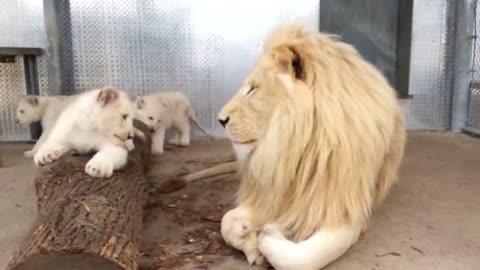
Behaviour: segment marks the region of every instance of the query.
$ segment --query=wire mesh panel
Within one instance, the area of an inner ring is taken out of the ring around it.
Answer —
[[[43,0],[0,0],[0,47],[37,47],[42,48],[45,46],[46,42],[45,30],[43,18]]]
[[[223,134],[215,120],[215,114],[234,92],[252,66],[261,49],[262,42],[267,32],[278,23],[302,18],[312,27],[318,27],[319,1],[303,0],[228,1],[216,0],[195,1],[191,0],[173,1],[162,0],[129,1],[125,0],[113,1],[71,0],[68,21],[72,25],[71,38],[73,47],[74,87],[77,92],[107,84],[112,84],[125,89],[134,96],[158,91],[181,91],[189,96],[202,123],[210,128],[217,127],[216,134]],[[453,63],[454,27],[454,2],[446,0],[415,1],[414,12],[410,90],[413,98],[402,103],[409,129],[443,129],[449,127]]]
[[[45,30],[43,16],[43,0],[0,0],[0,47],[23,47],[44,48],[46,43]],[[24,67],[24,61],[22,56],[16,56],[16,63],[0,63],[0,141],[21,141],[30,139],[29,128],[23,128],[15,124],[15,112],[18,96],[26,94],[26,89]],[[43,56],[37,59],[40,94],[48,95],[47,58]]]
[[[43,55],[44,56],[37,57],[37,66],[38,76],[39,94],[42,96],[46,96],[50,95],[49,83],[48,78],[48,68],[47,66],[48,62],[47,56]]]
[[[478,37],[474,41],[472,61],[473,59],[473,79],[471,85],[469,99],[469,109],[468,114],[467,125],[475,128],[480,130],[480,43]],[[474,35],[477,36],[480,31],[480,8],[477,0],[476,8],[475,17]]]
[[[451,92],[453,80],[455,32],[455,2],[448,0],[432,0],[430,1],[414,1],[411,62],[409,92],[414,97],[409,100],[402,101],[403,108],[406,118],[408,129],[449,129],[451,99]]]
[[[224,103],[230,98],[239,86],[260,52],[263,40],[267,32],[278,23],[299,19],[314,29],[318,29],[319,7],[319,0],[272,0],[256,1],[252,0],[238,1],[208,0],[201,1],[185,0],[175,1],[157,0],[132,1],[128,0],[108,1],[70,0],[70,17],[65,17],[71,24],[71,37],[73,48],[74,85],[77,92],[107,84],[111,84],[124,89],[132,95],[138,95],[161,91],[181,91],[191,99],[200,122],[208,128],[212,129],[217,128],[215,133],[223,134],[216,122],[216,114]]]
[[[28,128],[23,128],[15,123],[15,112],[18,96],[26,93],[25,75],[24,74],[23,57],[17,55],[15,63],[0,63],[0,104],[2,105],[0,108],[0,141],[9,141],[26,140],[30,138],[30,134]]]
[[[0,63],[0,142],[23,141],[30,140],[30,132],[28,128],[19,125],[15,123],[16,119],[16,108],[19,96],[27,94],[26,86],[23,56],[15,56],[15,63]],[[40,95],[44,96],[48,96],[49,92],[48,86],[47,69],[46,65],[47,61],[45,55],[38,58],[37,70]]]
[[[195,1],[191,0],[173,1],[162,0],[114,1],[71,0],[59,16],[71,27],[71,31],[62,33],[69,42],[72,48],[64,48],[73,67],[72,78],[63,78],[72,81],[67,93],[77,92],[107,84],[112,84],[127,90],[132,96],[157,91],[181,91],[189,96],[202,123],[210,128],[218,127],[216,134],[223,134],[215,120],[215,115],[221,107],[232,95],[252,66],[261,49],[263,40],[267,32],[277,23],[301,19],[313,28],[318,27],[319,1],[307,0],[224,1],[214,0]],[[415,1],[414,12],[410,89],[413,99],[404,101],[403,108],[409,129],[439,129],[448,128],[451,97],[450,89],[453,60],[454,10],[452,2],[447,0]],[[30,36],[40,44],[44,33],[40,0],[20,1],[0,0],[2,16],[0,16],[1,30],[0,40],[6,37],[13,20],[7,20],[5,16],[13,16],[11,10],[27,9],[21,17],[30,17],[25,22],[37,21],[33,26],[18,32],[17,38]],[[45,59],[40,59],[38,63],[41,94],[49,94]],[[476,92],[472,89],[471,116],[475,114]],[[9,106],[1,102],[2,111]],[[475,123],[474,118],[470,118],[469,123]]]

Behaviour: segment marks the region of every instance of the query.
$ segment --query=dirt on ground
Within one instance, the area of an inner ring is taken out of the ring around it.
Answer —
[[[179,269],[209,269],[213,265],[226,261],[237,260],[240,264],[245,262],[243,254],[226,246],[220,234],[220,224],[223,214],[233,207],[234,195],[239,183],[237,174],[228,174],[194,182],[175,192],[166,192],[162,183],[170,182],[178,176],[184,174],[197,171],[233,159],[233,152],[227,140],[205,140],[187,147],[167,146],[167,150],[164,155],[153,158],[151,167],[148,173],[148,178],[150,185],[150,194],[144,218],[144,233],[141,245],[140,270]]]
[[[382,207],[373,213],[367,237],[356,244],[344,256],[324,269],[336,270],[359,269],[364,270],[417,270],[430,269],[449,270],[454,269],[475,270],[480,263],[480,196],[480,140],[466,135],[441,132],[410,132],[405,155],[400,172],[400,181],[395,186]],[[220,234],[220,221],[223,214],[233,207],[234,198],[239,182],[235,173],[196,181],[174,192],[164,193],[159,187],[176,176],[202,169],[232,158],[232,149],[227,140],[195,140],[189,147],[167,146],[167,150],[163,155],[153,158],[147,177],[150,184],[149,204],[145,210],[143,235],[141,241],[140,270],[175,269],[238,269],[261,270],[269,266],[249,266],[242,253],[226,246]],[[30,159],[23,158],[23,152],[32,146],[23,144],[0,145],[3,166],[0,171],[0,269],[7,264],[19,242],[30,228],[35,217],[36,201],[33,185],[35,170]]]

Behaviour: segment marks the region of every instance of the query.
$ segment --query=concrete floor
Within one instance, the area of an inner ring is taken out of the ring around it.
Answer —
[[[463,135],[437,132],[411,132],[400,176],[400,181],[392,191],[384,206],[375,213],[372,219],[367,239],[360,241],[341,258],[326,269],[404,270],[429,269],[461,270],[479,269],[480,261],[480,140]],[[238,182],[234,174],[200,181],[174,193],[155,195],[157,200],[146,212],[142,252],[161,261],[151,262],[141,269],[197,269],[201,266],[210,269],[263,269],[259,267],[249,268],[241,255],[218,242],[218,217],[229,208]],[[31,161],[23,158],[22,154],[30,145],[17,144],[13,145],[0,145],[1,164],[0,173],[0,269],[4,269],[18,242],[28,230],[35,217],[36,200],[33,187],[34,168]],[[182,172],[195,170],[208,165],[204,161],[229,155],[232,151],[225,141],[215,142],[201,141],[187,148],[173,148],[156,160],[158,164],[149,171],[149,179],[153,182],[158,182]],[[160,248],[163,255],[154,255]]]

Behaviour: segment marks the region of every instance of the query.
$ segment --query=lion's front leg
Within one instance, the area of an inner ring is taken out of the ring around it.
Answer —
[[[251,221],[250,214],[251,214],[249,209],[242,207],[238,207],[227,212],[222,219],[221,226],[221,233],[224,240],[228,245],[243,252],[246,257],[249,264],[251,265],[255,263],[259,265],[263,263],[263,258],[258,249],[257,230]]]
[[[264,255],[271,265],[277,270],[318,270],[324,267],[340,257],[354,244],[357,242],[361,228],[353,226],[341,228],[333,230],[321,230],[306,240],[296,243],[285,238],[281,232],[274,224],[265,225],[258,238],[260,252]]]

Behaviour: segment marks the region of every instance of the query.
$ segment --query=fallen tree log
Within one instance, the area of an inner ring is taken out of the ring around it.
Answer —
[[[35,180],[38,211],[33,227],[21,245],[16,254],[6,268],[12,270],[48,270],[65,269],[78,270],[82,269],[97,270],[136,270],[139,257],[138,241],[142,227],[143,210],[147,199],[147,184],[145,176],[146,165],[150,154],[151,137],[146,126],[138,121],[134,121],[135,126],[145,134],[145,140],[134,138],[135,149],[129,153],[128,164],[124,169],[115,172],[111,178],[107,179],[92,178],[84,172],[84,167],[90,156],[66,156],[47,166],[39,168]]]

